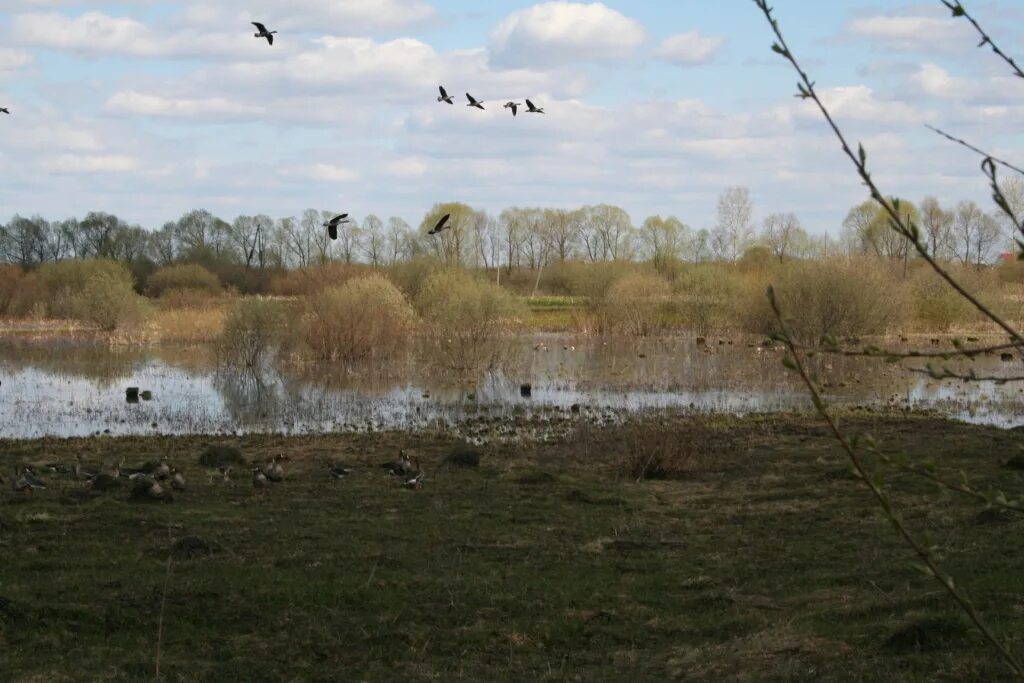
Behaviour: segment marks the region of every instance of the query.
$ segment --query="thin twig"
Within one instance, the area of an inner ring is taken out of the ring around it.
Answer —
[[[929,124],[925,124],[926,127],[936,133],[950,141],[964,147],[986,159],[990,159],[994,162],[1002,166],[1019,174],[1024,175],[1024,170],[1011,163],[994,156],[988,153],[963,139],[954,136],[940,129]]]
[[[988,627],[967,596],[962,593],[951,576],[943,571],[926,545],[918,540],[895,511],[890,500],[881,487],[880,481],[871,476],[853,443],[841,431],[837,419],[833,416],[813,379],[806,368],[799,352],[794,344],[772,289],[768,289],[768,297],[782,333],[779,337],[789,349],[788,366],[797,371],[810,392],[813,403],[834,436],[846,453],[859,478],[863,481],[882,508],[886,516],[907,545],[923,563],[929,575],[936,579],[967,615],[982,634],[998,651],[1017,676],[1024,679],[1024,669],[1007,648]],[[767,11],[766,0],[753,0]]]
[[[1016,503],[988,495],[974,489],[967,484],[946,480],[925,468],[910,464],[893,464],[898,471],[922,477],[947,490],[967,496],[991,506],[1024,514],[1024,507]]]
[[[1016,63],[1013,59],[1003,52],[979,24],[967,11],[960,0],[940,0],[952,13],[954,17],[962,17],[968,20],[980,35],[982,39],[978,47],[990,46],[993,52],[1009,65],[1017,77],[1024,78],[1024,72]]]

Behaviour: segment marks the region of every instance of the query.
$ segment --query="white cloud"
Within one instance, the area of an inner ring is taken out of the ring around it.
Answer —
[[[490,37],[490,51],[495,62],[504,65],[549,65],[570,63],[580,61],[617,59],[627,57],[646,40],[646,32],[640,23],[599,2],[586,4],[560,0],[536,5],[509,15],[495,28]]]
[[[270,54],[265,43],[254,39],[249,31],[241,28],[231,33],[215,32],[197,32],[171,28],[166,30],[156,31],[142,21],[126,16],[113,16],[97,11],[89,11],[74,17],[57,12],[17,14],[11,20],[10,34],[14,40],[24,45],[63,50],[89,56],[120,55],[146,57],[192,57],[235,56],[241,58],[269,58],[279,54]]]
[[[929,52],[954,50],[959,51],[972,45],[968,28],[961,22],[953,20],[944,12],[941,16],[923,15],[878,15],[862,17],[852,20],[847,27],[847,31],[854,36],[871,40],[880,46],[891,50]]]
[[[910,124],[921,123],[929,118],[928,114],[917,110],[905,103],[897,100],[884,100],[877,97],[872,89],[865,85],[855,85],[820,89],[819,95],[833,116],[840,120],[869,122],[876,125],[889,124]],[[796,103],[797,112],[804,118],[820,119],[821,113],[812,101],[808,100]]]
[[[57,157],[45,164],[49,170],[60,173],[116,173],[136,171],[139,167],[138,159],[122,155],[87,155],[65,154]]]
[[[323,182],[340,183],[350,183],[359,180],[360,175],[351,169],[334,164],[321,162],[307,165],[293,165],[283,168],[279,174],[285,177],[299,177]]]
[[[662,41],[655,53],[660,59],[682,66],[703,64],[709,62],[726,41],[725,37],[717,36],[705,36],[695,30],[671,36]]]
[[[192,4],[187,6],[183,15],[186,22],[201,25],[220,25],[233,21],[240,23],[256,20],[267,24],[270,29],[279,29],[284,35],[290,30],[315,30],[335,35],[350,35],[398,30],[424,24],[436,19],[436,10],[424,0],[291,0],[286,5],[277,0],[221,0],[215,4]]]
[[[7,72],[12,72],[27,66],[34,62],[34,58],[32,54],[22,50],[0,47],[0,74]]]
[[[171,98],[129,90],[114,94],[107,102],[104,108],[111,113],[157,117],[196,118],[210,119],[257,115],[261,113],[260,108],[235,102],[223,97],[195,98]]]

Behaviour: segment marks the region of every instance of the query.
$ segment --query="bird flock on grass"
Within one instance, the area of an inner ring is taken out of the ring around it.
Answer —
[[[16,468],[11,484],[14,491],[30,498],[35,492],[48,489],[47,483],[37,475],[37,469],[44,470],[52,475],[62,475],[83,486],[74,490],[80,495],[114,490],[127,481],[129,485],[129,501],[145,501],[172,502],[174,493],[186,492],[189,487],[184,473],[171,464],[166,455],[159,461],[134,467],[126,466],[123,458],[119,463],[105,471],[100,467],[83,463],[80,456],[76,455],[73,464],[50,462],[40,465],[25,464]],[[402,449],[397,459],[380,465],[392,478],[399,481],[401,488],[411,490],[422,490],[426,474],[419,460]],[[284,463],[286,456],[277,455],[260,464],[251,466],[251,483],[254,494],[286,482]],[[325,465],[325,476],[332,480],[343,480],[355,474],[357,470],[335,462]],[[231,466],[218,466],[208,472],[208,483],[231,484]],[[0,485],[7,483],[0,473]]]
[[[338,227],[352,222],[348,218],[349,214],[343,213],[328,221],[323,223],[323,227],[327,229],[330,239],[338,240]],[[253,36],[258,39],[265,39],[270,47],[274,45],[276,30],[269,30],[263,22],[254,21],[250,23],[258,30]],[[432,230],[428,231],[428,235],[436,235],[451,227],[448,223],[451,214],[445,214]],[[439,93],[438,102],[454,105],[454,99],[443,86],[439,86]],[[467,107],[484,110],[484,101],[475,99],[468,91],[466,97],[468,101]],[[531,99],[525,99],[526,113],[545,114],[544,109],[535,106]],[[517,116],[518,111],[522,104],[514,101],[509,101],[502,107],[511,110],[513,117]],[[6,107],[0,107],[0,113],[9,115],[11,111]]]

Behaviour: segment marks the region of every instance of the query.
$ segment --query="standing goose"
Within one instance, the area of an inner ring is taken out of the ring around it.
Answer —
[[[165,456],[153,474],[154,479],[160,481],[165,480],[171,476],[171,469]]]
[[[443,86],[439,86],[439,90],[440,94],[437,100],[439,102],[444,102],[454,106],[453,98],[448,94]]]
[[[77,479],[88,481],[94,480],[99,474],[99,470],[96,468],[82,465],[80,456],[76,453],[75,457],[74,474]]]
[[[273,35],[277,33],[277,31],[268,31],[264,24],[257,22],[250,22],[260,31],[253,36],[257,38],[265,38],[272,47],[274,40]]]
[[[175,468],[171,470],[171,478],[170,480],[172,489],[179,491],[185,491],[187,487],[185,477]]]
[[[527,98],[525,101],[528,108],[527,113],[545,114],[544,108],[538,108]]]
[[[281,456],[278,455],[268,462],[264,470],[265,475],[268,480],[275,483],[279,483],[283,481],[284,477],[284,471],[280,463]]]
[[[254,489],[258,490],[266,488],[269,482],[267,477],[260,467],[254,467],[253,470],[252,484]]]
[[[388,470],[390,475],[397,476],[407,475],[413,473],[413,463],[404,449],[400,449],[399,454],[399,459],[396,461],[385,463],[381,465],[382,468]]]
[[[469,103],[465,106],[470,107],[474,107],[484,111],[483,103],[482,101],[478,101],[474,98],[467,92],[466,95]]]
[[[451,214],[449,213],[441,217],[441,218],[432,230],[427,233],[429,235],[433,235],[438,234],[444,230],[452,228],[448,224]]]
[[[520,104],[512,101],[508,101],[502,108],[511,108],[514,118],[517,114],[518,106],[522,106]]]
[[[338,237],[338,225],[345,224],[350,222],[348,219],[349,214],[345,213],[337,216],[327,222],[323,223],[323,227],[327,227],[329,236],[332,240],[336,240]]]
[[[17,492],[24,492],[26,496],[31,496],[35,489],[46,489],[46,484],[35,476],[34,472],[31,467],[24,467],[19,474],[16,470],[16,476],[13,482],[13,489]]]

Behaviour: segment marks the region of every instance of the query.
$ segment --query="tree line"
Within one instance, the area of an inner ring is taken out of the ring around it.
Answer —
[[[554,262],[630,260],[649,261],[658,266],[674,262],[735,262],[754,251],[779,260],[862,254],[905,261],[913,255],[905,240],[888,228],[886,214],[870,200],[849,210],[838,239],[808,234],[795,213],[772,213],[755,223],[753,203],[747,188],[735,187],[726,189],[719,198],[716,224],[712,228],[694,229],[675,216],[649,216],[637,227],[623,208],[605,204],[567,209],[511,207],[495,215],[455,202],[434,205],[416,230],[398,216],[384,220],[374,214],[340,227],[337,241],[330,240],[321,224],[334,214],[309,208],[299,216],[274,219],[266,215],[242,215],[229,222],[205,210],[193,210],[153,231],[128,223],[110,213],[92,212],[83,217],[51,222],[40,216],[15,216],[0,228],[0,261],[29,268],[48,262],[70,259],[107,258],[131,264],[135,269],[154,268],[184,261],[257,269],[299,268],[330,261],[389,266],[428,255],[453,266],[536,270]],[[908,200],[891,200],[921,229],[936,257],[976,264],[992,263],[1010,245],[1008,224],[969,201],[945,208],[932,196],[916,205]],[[1006,187],[1006,195],[1024,210],[1024,183],[1012,181]],[[451,229],[431,238],[424,233],[445,213],[451,214]]]

